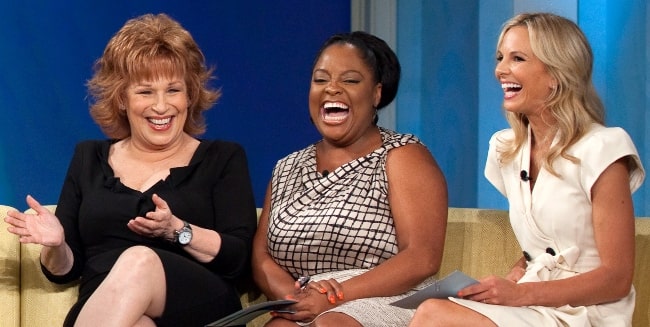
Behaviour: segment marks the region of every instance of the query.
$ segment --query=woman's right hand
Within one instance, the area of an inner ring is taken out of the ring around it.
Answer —
[[[56,247],[64,244],[64,230],[58,219],[54,214],[44,207],[36,200],[32,196],[28,195],[26,201],[29,207],[35,211],[35,214],[27,214],[14,210],[9,211],[4,220],[10,225],[7,230],[12,233],[19,236],[20,243],[32,243],[39,244],[50,247]]]
[[[525,275],[526,271],[526,269],[518,266],[516,266],[512,268],[512,269],[506,276],[505,278],[516,283],[517,282]]]
[[[516,283],[524,276],[526,272],[527,262],[525,258],[521,256],[520,260],[518,260],[510,271],[505,277],[505,279],[512,281]]]

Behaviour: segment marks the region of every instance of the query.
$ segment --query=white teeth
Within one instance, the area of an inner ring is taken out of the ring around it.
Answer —
[[[159,119],[151,118],[147,119],[152,123],[158,125],[163,125],[168,124],[171,120],[171,118],[170,117],[166,118]]]
[[[344,121],[348,117],[349,113],[349,108],[347,104],[340,102],[326,102],[323,104],[322,115],[322,119],[327,122],[334,123],[338,123]]]
[[[328,115],[324,117],[324,120],[332,122],[337,122],[345,120],[347,117],[347,115],[341,116],[334,116]]]
[[[345,104],[338,102],[328,102],[323,105],[324,110],[325,109],[337,108],[342,109],[348,109],[348,106]]]
[[[513,88],[521,88],[521,86],[520,84],[512,83],[502,83],[501,85],[502,89]]]

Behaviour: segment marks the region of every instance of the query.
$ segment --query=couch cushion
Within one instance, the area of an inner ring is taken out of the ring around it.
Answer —
[[[635,268],[633,284],[636,290],[636,305],[633,320],[633,326],[650,326],[650,237],[650,218],[638,218],[634,220],[636,225],[635,250]]]
[[[22,293],[21,304],[18,303],[19,290],[17,286],[19,278],[18,258],[19,248],[17,237],[9,233],[0,233],[0,253],[4,262],[0,268],[0,291],[3,295],[0,299],[0,326],[18,327],[18,310],[22,306],[20,326],[60,326],[71,305],[77,300],[77,285],[57,285],[49,282],[41,273],[39,259],[40,247],[35,245],[22,245],[20,255],[21,259]],[[442,266],[438,276],[442,277],[457,269],[461,270],[474,278],[481,278],[491,274],[504,276],[521,256],[521,251],[509,223],[507,211],[469,208],[450,208]],[[634,282],[637,292],[636,305],[633,326],[650,326],[650,279],[648,275],[650,265],[650,218],[636,218],[636,260]],[[248,279],[248,285],[241,285],[242,294],[241,299],[244,307],[267,300]],[[260,326],[271,317],[267,314],[259,317],[247,326]],[[8,208],[0,205],[0,217],[5,217],[4,213]],[[49,210],[54,210],[55,206],[48,206]]]

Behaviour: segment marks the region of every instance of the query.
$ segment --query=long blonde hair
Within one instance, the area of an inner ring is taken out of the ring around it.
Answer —
[[[574,22],[560,16],[549,13],[523,13],[512,18],[504,24],[497,43],[497,49],[501,46],[505,33],[515,26],[522,26],[527,28],[533,53],[537,56],[557,83],[557,87],[552,91],[546,102],[546,108],[556,120],[559,133],[559,140],[548,152],[543,159],[543,166],[553,174],[557,175],[551,163],[560,156],[573,162],[580,162],[578,159],[566,153],[567,149],[578,141],[588,130],[592,123],[604,124],[604,106],[597,93],[592,81],[593,57],[591,48],[584,34]],[[527,139],[527,128],[529,123],[525,115],[506,111],[506,118],[515,134],[514,140],[502,142],[504,146],[500,150],[500,161],[504,163],[512,161]]]

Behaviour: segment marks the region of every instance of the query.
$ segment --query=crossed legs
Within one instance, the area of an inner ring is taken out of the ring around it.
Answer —
[[[76,327],[96,326],[135,326],[140,327],[155,326],[152,318],[161,316],[165,307],[166,289],[165,274],[159,256],[152,250],[143,246],[133,246],[122,253],[105,279],[90,297],[81,310],[75,324]]]

